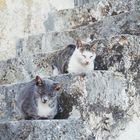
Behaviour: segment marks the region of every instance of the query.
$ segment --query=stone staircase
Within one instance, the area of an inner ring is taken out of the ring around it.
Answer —
[[[105,0],[97,1],[72,9],[63,10],[53,13],[44,24],[46,27],[46,34],[36,35],[21,39],[17,42],[17,55],[14,59],[10,59],[5,61],[0,61],[0,140],[81,140],[120,140],[120,135],[125,131],[127,131],[127,127],[134,117],[140,118],[140,102],[139,98],[140,88],[140,48],[139,50],[140,42],[140,10],[138,4],[140,4],[140,0],[132,0],[131,2],[128,0]],[[63,86],[60,92],[59,103],[60,111],[54,120],[31,120],[29,121],[21,119],[16,107],[16,101],[19,89],[27,84],[35,75],[39,75],[42,77],[48,77],[56,80],[63,84]],[[76,38],[80,38],[86,41],[91,35],[92,41],[98,41],[97,52],[97,56],[95,62],[95,70],[91,73],[85,75],[63,74],[53,77],[52,72],[51,63],[56,59],[60,51],[70,43],[74,43]]]

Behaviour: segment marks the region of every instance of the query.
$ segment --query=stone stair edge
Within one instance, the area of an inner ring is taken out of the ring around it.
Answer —
[[[115,1],[108,0],[104,0],[100,1],[95,1],[87,5],[85,5],[81,7],[76,7],[72,9],[60,10],[59,11],[50,13],[49,17],[44,21],[44,24],[47,32],[48,31],[52,30],[53,31],[58,30],[58,31],[67,29],[68,28],[74,28],[78,26],[78,27],[82,25],[87,25],[88,23],[92,23],[96,21],[99,21],[104,18],[109,16],[113,16],[130,11],[137,9],[138,9],[136,3],[132,3],[126,0],[126,4],[125,4],[118,0],[117,2]],[[60,27],[56,27],[59,25],[60,23]],[[53,22],[53,26],[52,28],[52,24]],[[54,18],[53,20],[51,19]],[[56,22],[55,20],[56,18]]]
[[[44,76],[40,78],[44,79],[48,78],[53,80],[58,79],[64,79],[66,77],[72,78],[72,79],[76,77],[80,77],[78,76],[83,77],[87,77],[91,74],[99,74],[100,73],[104,75],[104,74],[108,74],[118,77],[119,76],[124,78],[124,75],[119,72],[110,70],[93,70],[92,72],[85,74],[84,73],[74,74],[70,73],[66,74],[60,74],[56,76]],[[18,83],[4,84],[0,85],[0,88],[5,88],[3,87],[7,88],[10,88],[11,87],[23,85],[27,84],[33,80],[35,79],[35,77],[27,81],[17,82]]]
[[[57,77],[51,77],[51,79],[57,81],[63,85],[60,91],[60,106],[63,108],[61,114],[57,117],[60,119],[70,119],[79,120],[84,119],[81,113],[81,109],[84,108],[86,109],[88,104],[92,111],[92,106],[93,104],[93,109],[96,105],[101,104],[105,104],[105,109],[109,109],[108,105],[106,103],[107,100],[113,108],[117,105],[121,108],[120,104],[125,104],[125,107],[122,109],[125,110],[128,105],[126,103],[128,98],[127,96],[127,92],[124,93],[124,89],[126,89],[127,85],[127,80],[124,75],[121,74],[108,71],[96,71],[89,74],[87,74],[87,77],[82,74],[83,75],[72,75],[72,74],[56,76]],[[2,115],[1,113],[0,115],[1,121],[6,120],[4,121],[16,120],[20,120],[19,115],[20,115],[17,109],[16,108],[16,100],[20,89],[24,88],[23,87],[28,85],[28,82],[24,83],[18,83],[14,85],[2,86],[0,86],[0,98],[2,103],[3,103],[0,107]],[[107,83],[111,88],[112,89],[114,89],[114,94],[110,95],[109,89],[105,90],[104,89]],[[100,88],[103,93],[104,99],[100,98],[100,100],[96,100],[100,94],[98,91],[97,87]],[[121,100],[117,103],[116,104],[117,100],[115,98],[119,99],[121,93],[122,94],[124,95]],[[113,84],[118,84],[115,91]],[[78,114],[74,114],[75,110],[79,112]],[[103,78],[102,83],[100,79],[100,78]],[[109,101],[108,101],[107,97],[110,97]],[[121,90],[119,93],[119,96],[117,92]],[[94,110],[97,111],[98,107]],[[92,94],[95,92],[95,95]],[[69,102],[68,100],[64,99],[69,99]],[[98,108],[102,107],[102,105]],[[64,113],[66,113],[66,117],[65,115]],[[115,103],[113,101],[114,99]],[[124,103],[122,102],[125,101]]]
[[[83,122],[81,121],[83,120],[74,118],[72,119],[53,119],[39,120],[12,120],[8,121],[10,120],[6,121],[8,120],[0,121],[0,124],[4,124],[7,123],[5,124],[19,123],[59,123],[63,122],[61,123],[74,122]]]
[[[93,8],[94,6],[93,2],[92,4],[85,4],[82,6],[71,8],[59,10],[54,11],[53,13],[57,13],[55,12],[60,13],[62,13],[66,11],[67,13],[67,11],[71,11],[80,10],[81,11],[87,9],[87,10]],[[115,16],[119,15],[118,13],[117,15],[113,15]],[[131,11],[126,11],[129,12]],[[124,13],[126,13],[125,11]],[[120,14],[122,14],[121,12]],[[111,16],[110,14],[109,16]],[[95,2],[96,4],[96,1]]]
[[[119,17],[125,15],[127,15],[129,13],[136,12],[140,12],[140,10],[133,10],[131,11],[127,11],[129,12],[118,14],[120,15],[110,16],[106,17],[105,19],[101,19],[100,21],[95,21],[94,23],[85,25],[84,26],[80,26],[76,28],[72,29],[68,29],[64,31],[50,31],[45,33],[41,33],[37,34],[29,35],[26,37],[25,37],[25,39],[30,37],[37,37],[49,34],[65,33],[75,31],[77,29],[84,28],[90,26],[94,26],[94,24],[97,24],[105,20],[106,20],[106,18],[110,18]],[[24,36],[23,38],[19,38],[19,40],[20,40],[24,39]]]
[[[1,123],[0,121],[0,139],[2,140],[15,139],[19,140],[20,139],[28,139],[26,140],[33,139],[43,140],[50,139],[57,140],[61,138],[62,139],[66,139],[68,140],[85,138],[85,139],[89,136],[86,134],[84,134],[86,125],[84,125],[82,121],[73,121],[65,120],[61,121],[61,120],[56,121],[50,120],[52,121],[46,120],[42,120],[44,121],[15,121],[17,122],[12,121]]]
[[[37,34],[31,35],[24,37],[18,39],[17,42],[20,41],[25,41],[29,39],[29,38],[33,38],[38,37],[50,35],[65,34],[76,31],[76,30],[80,30],[91,27],[92,26],[97,25],[99,23],[104,21],[108,19],[113,19],[115,17],[119,18],[120,17],[126,15],[128,15],[128,13],[135,13],[133,12],[139,13],[140,11],[140,10],[134,10],[124,13],[122,13],[118,15],[113,16],[109,16],[105,18],[100,20],[101,21],[95,21],[94,23],[85,25],[84,26],[80,26],[74,29],[70,29],[63,31],[52,31],[44,33]],[[139,35],[134,35],[137,36]]]
[[[22,61],[23,59],[23,58],[16,56],[13,58],[9,58],[5,60],[0,60],[0,63],[5,63],[6,62],[7,63],[13,61]],[[128,34],[117,34],[119,35],[114,35],[110,38],[107,39],[108,42],[109,40],[110,42],[111,38],[124,36],[127,37],[134,37],[138,39],[140,38],[140,36],[136,35]],[[49,52],[43,52],[45,53],[41,52],[33,54],[33,56],[39,55],[43,54],[42,55],[46,54],[45,55],[47,54],[50,55],[52,54],[52,55],[59,51],[63,50],[64,48],[56,50]],[[107,40],[104,38],[99,38],[92,41],[97,41],[100,40],[98,41],[103,40]],[[27,58],[31,57],[27,55],[26,58]],[[34,36],[38,36],[40,35],[36,35]],[[31,36],[33,35],[30,36],[32,37],[35,35]],[[23,39],[22,37],[21,39]]]

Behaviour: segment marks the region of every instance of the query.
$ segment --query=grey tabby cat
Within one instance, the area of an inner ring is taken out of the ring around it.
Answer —
[[[56,82],[49,79],[45,79],[45,80],[42,79],[38,76],[36,76],[36,78],[30,82],[24,87],[19,91],[19,95],[17,100],[17,104],[18,108],[20,111],[22,115],[25,119],[53,119],[57,113],[58,106],[57,99],[58,96],[57,95],[60,88],[60,87],[59,83]]]

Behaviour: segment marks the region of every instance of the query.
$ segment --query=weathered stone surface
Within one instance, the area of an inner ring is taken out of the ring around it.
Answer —
[[[29,63],[25,63],[25,61],[15,58],[16,59],[9,59],[6,61],[0,61],[0,85],[3,84],[17,83],[18,82],[22,81],[26,80],[25,81],[30,79],[30,77],[28,73],[28,71],[26,71],[26,66],[26,65],[31,66],[29,65],[27,64]]]
[[[99,41],[97,46],[97,56],[95,62],[95,69],[100,70],[98,69],[111,70],[116,70],[125,74],[126,72],[131,71],[132,71],[132,66],[135,70],[137,68],[131,65],[136,62],[135,60],[137,57],[138,59],[140,54],[139,47],[139,37],[134,35],[121,35],[119,36],[112,36],[108,42],[104,40]]]
[[[69,33],[64,33],[66,34],[60,32],[56,33],[58,32],[52,33],[54,32],[51,32],[46,34],[42,34],[31,36],[30,36],[27,38],[21,39],[17,42],[16,49],[16,56],[20,57],[21,56],[25,57],[26,56],[32,56],[34,54],[39,53],[50,52],[61,49],[65,47],[66,47],[66,45],[73,43],[75,43],[75,39],[74,41],[73,37],[69,37]],[[53,38],[54,36],[57,36],[57,39],[56,37],[54,42]],[[49,42],[51,41],[53,40],[53,42]]]
[[[60,139],[65,140],[96,140],[134,140],[139,139],[140,97],[140,51],[139,47],[140,43],[139,39],[140,31],[140,8],[139,10],[140,0],[100,0],[93,1],[89,0],[78,0],[78,3],[83,5],[86,1],[91,3],[79,8],[60,11],[56,13],[49,13],[47,22],[46,23],[47,31],[53,30],[62,31],[60,32],[49,32],[45,34],[34,35],[20,40],[17,44],[17,56],[20,58],[8,59],[10,60],[0,62],[0,139],[4,140],[19,139],[37,139],[41,140],[46,139],[56,140]],[[90,34],[93,40],[97,40],[97,56],[95,62],[95,71],[85,75],[82,74],[78,75],[62,75],[50,78],[59,81],[63,85],[58,99],[59,101],[59,111],[54,120],[43,120],[25,121],[20,115],[16,105],[16,101],[19,91],[23,86],[28,85],[28,81],[37,75],[44,77],[53,75],[51,65],[54,59],[58,59],[59,50],[72,43],[75,43],[75,39],[80,38],[85,41],[89,38]],[[19,36],[22,31],[23,24],[17,27],[19,28],[11,28],[18,24],[13,24],[21,18],[21,15],[14,16],[12,23],[7,23],[7,17],[14,14],[17,9],[21,10],[23,7],[17,7],[13,13],[10,8],[10,14],[4,11],[4,7],[7,7],[9,3],[5,3],[5,0],[0,3],[0,15],[2,19],[0,22],[2,29],[2,35],[0,47],[7,43],[8,40],[3,41],[4,37],[8,39]],[[31,24],[31,22],[36,21],[40,14],[40,9],[46,12],[46,9],[41,9],[36,0],[25,3],[27,13],[22,16],[22,22],[27,14],[27,22],[24,23],[25,26],[24,33],[37,32],[39,33],[42,28],[42,23],[40,24],[41,19],[36,22]],[[38,9],[37,14],[31,15],[27,12],[33,13],[32,5]],[[8,30],[5,31],[3,27],[7,24]],[[37,30],[30,30],[37,28],[30,25],[37,25],[38,23]],[[41,5],[45,6],[45,1],[41,1]],[[7,31],[11,31],[10,32],[7,37]],[[5,12],[1,15],[1,10]],[[58,6],[59,2],[54,3]],[[14,9],[15,2],[12,5]],[[96,71],[98,70],[107,70],[105,71]],[[6,84],[12,84],[13,85],[3,85]],[[70,4],[73,1],[69,0]],[[9,50],[13,52],[10,47]],[[17,34],[15,35],[15,30]]]
[[[0,139],[3,140],[12,140],[10,139],[17,140],[25,139],[28,140],[47,140],[76,140],[87,139],[84,126],[82,122],[77,120],[57,120],[59,121],[54,120],[48,121],[50,120],[42,121],[19,121],[5,122],[1,122],[0,125]]]
[[[74,118],[81,118],[82,114],[81,111],[83,107],[82,107],[84,104],[83,95],[84,97],[84,86],[81,86],[84,84],[84,80],[80,80],[83,78],[80,76],[65,75],[63,76],[53,77],[50,79],[55,79],[55,81],[57,81],[63,84],[63,87],[60,92],[61,94],[60,99],[59,97],[60,103],[59,102],[60,107],[60,111],[58,115],[55,117],[58,119]],[[18,110],[16,107],[16,102],[18,94],[22,87],[23,87],[29,83],[27,81],[26,83],[22,83],[10,86],[0,86],[1,103],[2,103],[0,107],[1,112],[0,115],[1,120],[8,120],[15,119],[19,119],[21,118]]]
[[[140,105],[139,98],[136,93],[136,87],[129,84],[128,80],[122,74],[109,71],[96,71],[85,76],[81,75],[64,75],[56,77],[50,77],[56,80],[63,84],[63,85],[59,99],[59,106],[60,110],[55,119],[68,119],[68,123],[72,119],[78,119],[83,120],[83,125],[87,132],[85,134],[90,138],[113,139],[119,136],[123,129],[125,129],[130,119],[134,114],[132,113],[137,113],[138,117],[140,115],[140,111],[138,107],[135,107],[136,100],[138,106]],[[21,87],[29,83],[22,83],[24,84],[19,84],[11,86],[1,86],[0,89],[1,100],[0,111],[1,111],[0,115],[1,121],[14,120],[21,119],[18,112],[16,108],[16,99],[19,91]],[[0,126],[8,128],[21,126],[25,129],[27,125],[28,126],[26,122],[23,127],[21,122],[16,123],[13,127],[14,121],[12,124],[8,123],[1,123]],[[10,136],[11,132],[9,128],[6,136]],[[69,131],[71,132],[71,125],[68,125]],[[2,133],[5,131],[0,128],[0,132]],[[55,121],[51,121],[51,124],[55,124]],[[40,121],[39,126],[44,122]],[[76,134],[80,132],[75,130]],[[49,137],[48,132],[46,136]],[[22,128],[18,132],[22,131]],[[39,137],[43,136],[41,134]],[[15,129],[13,132],[15,133]],[[34,122],[33,125],[34,127]],[[49,127],[44,127],[47,128]]]
[[[57,50],[66,46],[69,44],[74,43],[77,38],[81,38],[82,40],[86,41],[89,36],[92,35],[93,39],[104,39],[104,38],[108,40],[113,36],[123,34],[137,35],[138,36],[140,35],[140,31],[139,24],[140,16],[139,18],[140,11],[130,11],[132,12],[123,13],[116,16],[108,17],[107,17],[104,19],[85,26],[82,26],[73,30],[66,31],[60,32],[55,32],[45,33],[47,34],[43,36],[39,42],[42,42],[42,46],[41,44],[40,47],[37,45],[40,49],[39,53],[41,50],[43,53],[52,51]],[[32,46],[32,49],[24,44],[28,44],[26,43],[26,39],[22,46],[21,44],[22,48],[27,47],[21,51],[21,47],[17,47],[17,55],[19,51],[21,56],[25,54],[30,54],[31,56],[34,52],[37,53],[39,52],[34,50],[35,47],[36,49],[36,44],[32,45],[29,45],[30,43],[38,41],[37,40],[35,35],[35,39],[33,36],[30,42],[28,41],[27,41],[29,46]]]
[[[43,77],[47,75],[48,76],[52,75],[52,68],[50,64],[50,63],[44,61],[47,59],[51,58],[45,55],[46,57],[46,59],[42,60],[43,58],[44,57],[39,58],[39,60],[35,60],[38,59],[36,56],[34,57],[29,57],[29,56],[22,58],[23,59],[17,58],[9,59],[5,61],[0,61],[0,85],[7,84],[11,84],[20,82],[27,81],[36,76],[37,75],[43,76]],[[50,54],[49,56],[51,56]]]
[[[89,3],[89,0],[74,0],[74,6],[83,6],[85,4]]]
[[[60,107],[62,112],[56,117],[60,118],[64,118],[73,117],[73,115],[75,115],[73,111],[77,112],[77,116],[74,117],[80,117],[84,115],[82,111],[85,105],[86,108],[86,100],[84,99],[87,99],[87,104],[93,103],[95,106],[99,101],[105,108],[109,108],[112,106],[119,106],[123,105],[123,106],[122,110],[126,110],[128,106],[128,99],[125,90],[127,86],[126,82],[123,76],[119,76],[116,74],[111,73],[113,72],[95,72],[92,74],[90,74],[85,77],[80,76],[68,75],[64,75],[52,78],[50,79],[56,79],[54,80],[58,81],[63,84],[63,87],[60,93],[61,93],[60,100]],[[15,105],[19,90],[28,83],[22,83],[17,85],[9,86],[2,86],[0,87],[1,99],[4,104],[4,105],[1,106],[1,119],[16,119],[16,115],[14,115],[19,113],[16,111],[16,107]],[[99,98],[101,93],[102,94],[101,99]],[[119,93],[122,98],[120,100]],[[99,86],[99,82],[100,80],[100,84]],[[114,85],[116,86],[114,89]],[[114,92],[112,95],[112,91]],[[106,102],[108,99],[108,103]],[[97,110],[92,109],[95,111]],[[101,86],[100,88],[98,87]]]
[[[113,8],[113,4],[115,4],[120,2],[120,5],[119,3],[118,7],[117,6],[116,4],[116,9],[117,8],[119,8],[122,7],[123,9],[123,6],[127,9],[130,5],[130,7],[133,6],[133,8],[139,8],[139,6],[138,6],[140,1],[136,0],[126,1],[120,1],[122,2],[116,0],[116,3],[115,2],[114,0],[109,0],[111,1],[105,0],[93,0],[95,1],[91,0],[74,0],[75,2],[75,6],[80,6],[91,5],[95,3],[98,3],[96,4],[100,3],[104,4],[108,2],[110,2],[110,5],[111,3]],[[128,7],[126,5],[129,3]]]
[[[140,126],[140,119],[136,117],[135,118],[134,117],[130,123],[128,123],[128,125],[124,132],[122,132],[118,138],[115,139],[117,140],[121,140],[125,139],[130,140],[138,140],[140,137],[140,132],[139,134]]]
[[[123,74],[127,74],[127,72],[131,72],[134,73],[136,69],[136,71],[138,71],[137,68],[139,65],[139,57],[140,53],[139,46],[139,37],[134,35],[128,35],[124,34],[124,35],[113,36],[107,40],[107,39],[98,40],[97,43],[97,48],[96,53],[97,55],[95,61],[95,70],[109,70],[122,72]],[[37,54],[32,57],[33,61],[33,64],[38,67],[35,68],[37,74],[37,72],[43,75],[47,72],[45,71],[50,71],[50,69],[49,65],[53,64],[53,63],[57,58],[58,60],[60,50],[50,54],[46,53],[43,53]]]
[[[127,0],[97,0],[90,2],[91,3],[82,7],[80,7],[72,9],[61,10],[57,12],[51,13],[50,14],[45,22],[46,31],[50,31],[50,26],[52,27],[51,30],[52,31],[59,31],[66,30],[71,28],[75,28],[82,25],[86,25],[93,22],[98,21],[104,18],[104,17],[117,15],[121,13],[123,13],[134,10],[139,9],[138,4],[140,4],[140,0],[131,0],[133,1]],[[86,3],[84,0],[80,5]],[[78,3],[80,1],[77,1],[77,5]]]
[[[125,76],[129,76],[128,72],[133,74],[136,73],[134,77],[138,77],[137,72],[140,64],[139,57],[140,53],[139,48],[139,37],[135,35],[129,35],[123,34],[125,35],[112,36],[111,38],[107,39],[98,40],[97,45],[97,56],[95,60],[95,70],[109,70],[122,72]],[[28,80],[37,75],[39,75],[43,77],[47,75],[47,76],[51,76],[52,74],[52,68],[51,66],[56,59],[58,59],[60,50],[59,50],[52,53],[39,53],[31,56],[31,54],[27,55],[27,53],[23,56],[17,59],[11,59],[6,61],[2,61],[0,62],[2,67],[0,69],[1,72],[0,77],[0,84],[9,84],[15,82]],[[134,81],[138,81],[138,79],[139,78],[135,78],[136,80]],[[40,47],[36,47],[37,50]],[[30,52],[33,53],[33,51]]]
[[[38,52],[38,53],[42,51],[43,44],[42,37],[43,39],[43,34],[38,35],[30,36],[27,38],[21,39],[17,41],[16,48],[20,51],[16,52],[17,54],[15,55],[20,56],[23,51],[25,53],[23,54],[27,56],[31,54],[28,52],[36,53],[34,52]]]
[[[72,0],[67,0],[65,1],[61,0],[57,1],[53,0],[40,0],[42,1],[34,0],[28,0],[12,1],[12,2],[8,0],[0,0],[0,47],[0,60],[4,60],[15,57],[16,48],[15,43],[17,39],[22,37],[35,34],[44,33],[45,31],[43,23],[52,11],[67,8],[73,8],[74,6],[74,1]],[[63,6],[62,4],[63,2]]]

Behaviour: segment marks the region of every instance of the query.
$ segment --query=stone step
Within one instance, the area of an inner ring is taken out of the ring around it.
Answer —
[[[42,120],[44,121],[20,121],[2,122],[0,124],[0,139],[3,140],[22,140],[20,139],[27,140],[66,140],[76,140],[87,139],[86,133],[84,126],[82,122],[77,120],[60,120],[56,121],[50,120],[52,121],[46,120]]]
[[[109,0],[111,1],[105,0],[93,0],[95,1],[91,0],[74,0],[75,4],[75,6],[80,6],[91,5],[95,3],[96,2],[97,3],[101,2],[102,3],[110,2],[112,5],[113,6],[115,0]],[[122,7],[123,4],[125,8],[125,5],[127,5],[129,3],[130,6],[133,5],[135,6],[132,8],[136,7],[134,8],[139,8],[139,6],[138,6],[140,1],[138,0],[134,0],[128,1],[130,0],[125,0],[121,2],[119,7]],[[119,1],[116,1],[117,4]],[[129,6],[127,7],[126,8],[127,9]]]
[[[140,40],[139,36],[132,35],[128,35],[124,34],[125,35],[111,36],[113,37],[108,40],[106,39],[98,40],[97,43],[96,56],[94,64],[95,68],[95,70],[110,70],[122,72],[124,74],[133,69],[134,72],[134,69],[137,71],[136,68],[134,68],[134,62],[138,66],[140,65],[139,60],[140,52],[139,45],[140,43],[139,38]],[[49,65],[54,64],[52,63],[57,62],[58,57],[59,59],[59,54],[61,51],[61,50],[50,53],[40,53],[36,54],[32,57],[34,65],[39,66],[37,67],[36,68],[36,72],[41,74],[44,75],[45,73],[45,71],[50,71],[50,69]],[[48,73],[49,75],[52,73]]]
[[[66,46],[69,44],[74,43],[77,38],[80,38],[85,41],[89,38],[90,34],[93,38],[94,39],[99,39],[104,38],[108,40],[109,39],[113,36],[115,35],[126,34],[135,35],[139,36],[140,34],[139,21],[139,17],[140,11],[130,11],[132,12],[123,13],[119,15],[110,17],[106,17],[106,18],[94,23],[71,30],[60,32],[51,32],[44,34],[43,34],[36,36],[30,36],[30,37],[19,41],[18,45],[17,46],[17,56],[22,56],[31,55],[35,53],[45,52],[49,52],[64,48]]]
[[[63,31],[68,29],[72,29],[78,27],[82,25],[86,25],[93,22],[98,21],[108,16],[112,16],[117,15],[121,13],[126,13],[126,12],[134,10],[139,9],[138,5],[140,2],[139,0],[135,0],[131,1],[127,0],[102,0],[100,1],[94,1],[91,3],[90,1],[90,4],[79,7],[72,9],[61,10],[56,12],[53,12],[49,14],[47,19],[44,23],[47,32],[50,31]]]
[[[29,72],[28,72],[27,68],[30,66],[28,62],[24,60],[22,60],[18,58],[12,58],[14,59],[9,59],[5,61],[0,61],[0,67],[1,65],[0,72],[0,85],[3,84],[8,84],[15,83],[23,81],[27,81],[30,80]]]
[[[136,69],[135,65],[139,66],[140,65],[139,60],[140,51],[139,47],[140,41],[140,37],[138,36],[132,35],[128,35],[124,34],[126,35],[113,36],[108,40],[106,39],[102,40],[98,40],[97,47],[97,56],[95,60],[95,70],[110,70],[122,72],[124,74],[128,72],[126,71],[138,71],[138,69]],[[54,61],[58,60],[59,54],[62,50],[59,50],[52,53],[39,53],[32,56],[28,55],[28,56],[24,55],[24,57],[23,57],[12,59],[5,61],[0,61],[1,68],[0,69],[0,84],[6,84],[15,83],[23,81],[27,81],[36,76],[36,75],[45,76],[50,76],[53,74],[51,65],[52,65]]]
[[[85,76],[81,75],[63,75],[51,78],[63,83],[63,87],[60,91],[59,103],[61,110],[56,118],[60,120],[32,121],[23,121],[25,120],[15,121],[19,119],[19,115],[16,106],[16,101],[18,93],[21,87],[29,83],[21,83],[14,85],[6,86],[0,86],[0,139],[5,140],[4,138],[10,138],[8,139],[19,137],[25,138],[25,137],[33,139],[37,137],[42,140],[45,136],[51,139],[58,139],[59,135],[63,139],[71,138],[80,139],[87,136],[93,140],[94,137],[102,137],[102,139],[108,137],[113,140],[114,138],[118,136],[121,131],[125,128],[128,123],[134,112],[140,115],[138,110],[136,108],[134,100],[139,98],[135,94],[136,87],[131,85],[129,81],[121,74],[108,71],[95,71],[97,72],[90,73]],[[66,129],[67,133],[61,133]],[[138,107],[139,105],[138,101],[137,103]],[[7,122],[11,120],[13,122]]]
[[[74,5],[75,7],[79,7],[84,5],[90,3],[91,0],[74,0]]]
[[[50,78],[59,82],[63,85],[61,91],[60,89],[59,105],[61,109],[56,118],[59,119],[70,119],[72,118],[85,120],[87,116],[91,112],[97,114],[95,115],[99,115],[105,111],[112,111],[116,109],[117,106],[118,111],[122,111],[122,116],[121,116],[123,119],[123,115],[128,108],[129,106],[129,95],[128,95],[131,91],[128,86],[128,82],[122,74],[116,73],[109,71],[96,71],[85,75],[85,76],[81,74],[79,75],[70,75],[72,74],[65,75],[61,75],[56,77],[52,77]],[[0,119],[1,121],[6,120],[15,120],[22,119],[16,105],[17,97],[21,89],[29,83],[27,82],[25,83],[21,83],[13,85],[5,86],[7,85],[0,86]],[[118,118],[114,114],[114,119],[120,119]]]

